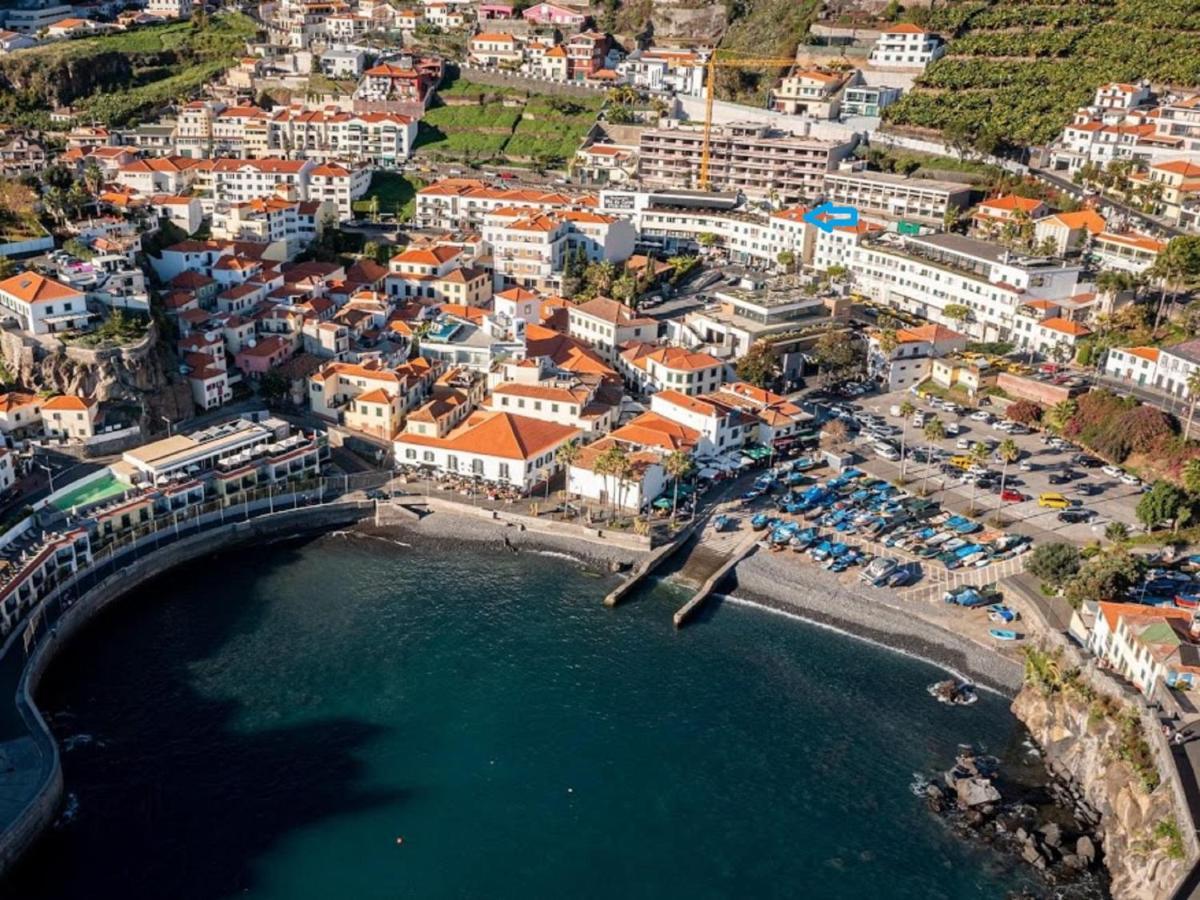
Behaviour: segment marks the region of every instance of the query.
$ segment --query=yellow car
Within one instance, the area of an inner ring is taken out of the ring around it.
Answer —
[[[1038,499],[1038,506],[1041,507],[1055,509],[1066,509],[1070,504],[1066,497],[1058,493],[1042,493]]]
[[[967,469],[973,465],[974,461],[971,457],[963,455],[955,455],[948,460],[950,464],[962,469]]]

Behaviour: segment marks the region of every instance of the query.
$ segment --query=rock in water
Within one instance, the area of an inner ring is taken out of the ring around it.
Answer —
[[[955,785],[959,805],[969,808],[997,802],[1001,799],[1000,793],[987,779],[975,777],[959,780]]]
[[[1055,823],[1048,823],[1039,829],[1045,844],[1050,847],[1057,848],[1061,846],[1062,842],[1061,827]]]

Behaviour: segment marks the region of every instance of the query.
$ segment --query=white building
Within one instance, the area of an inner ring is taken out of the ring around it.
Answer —
[[[75,289],[31,271],[20,273],[0,282],[0,315],[13,316],[22,330],[35,334],[53,333],[86,326],[90,316],[83,293]]]
[[[898,219],[941,227],[949,208],[966,209],[970,204],[971,185],[929,179],[911,178],[887,173],[863,171],[829,172],[824,178],[825,198],[834,204],[855,206],[862,215],[879,217],[890,220]]]
[[[930,374],[931,360],[966,350],[967,336],[939,325],[929,324],[924,326],[896,329],[893,333],[875,332],[870,335],[868,343],[868,374],[880,381],[883,391],[904,390],[927,379]]]
[[[868,59],[872,65],[881,68],[915,69],[924,70],[929,64],[943,55],[946,50],[945,46],[937,35],[910,23],[902,23],[884,30],[880,35]]]
[[[509,485],[527,490],[544,481],[560,468],[555,454],[559,447],[579,437],[579,429],[531,417],[493,411],[477,411],[443,437],[402,432],[394,440],[394,456],[398,465],[422,466],[443,473],[460,475],[488,482]]]
[[[596,297],[586,302],[570,307],[568,313],[568,335],[591,347],[609,364],[615,364],[620,346],[630,341],[650,341],[657,338],[658,322],[654,318],[640,316],[628,306],[606,297]]]

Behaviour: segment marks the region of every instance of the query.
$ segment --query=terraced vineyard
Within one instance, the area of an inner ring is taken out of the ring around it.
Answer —
[[[916,89],[887,111],[887,120],[895,124],[968,136],[986,143],[1041,144],[1053,139],[1070,119],[1075,108],[1087,102],[1098,85],[1110,81],[1132,81],[1144,76],[1157,84],[1191,87],[1200,86],[1200,3],[1195,0],[1010,0],[947,0],[932,11],[914,11],[922,24],[950,38],[947,55],[927,69]]]
[[[438,159],[472,162],[502,161],[517,164],[538,160],[550,165],[557,165],[570,159],[595,120],[602,101],[599,97],[579,99],[534,94],[527,96],[511,89],[497,89],[460,80],[438,90],[446,98],[478,97],[480,102],[463,105],[446,105],[430,108],[421,121],[417,143],[418,155]]]

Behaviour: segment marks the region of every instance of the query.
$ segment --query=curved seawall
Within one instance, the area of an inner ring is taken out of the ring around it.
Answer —
[[[293,533],[318,532],[356,522],[373,510],[373,504],[352,501],[264,514],[241,522],[221,524],[181,538],[162,548],[149,551],[110,572],[85,591],[56,619],[52,632],[40,634],[19,673],[15,689],[16,710],[28,733],[4,744],[3,749],[12,770],[2,773],[6,789],[0,799],[0,814],[4,819],[0,832],[0,877],[5,873],[55,820],[65,792],[58,747],[33,699],[37,686],[62,646],[86,626],[97,613],[144,582],[180,564],[224,548]],[[3,652],[5,656],[23,653],[24,622],[9,638]],[[77,584],[107,563],[97,563],[92,570],[80,574],[72,584]],[[50,597],[42,605],[54,603]],[[72,586],[64,585],[62,594]]]

